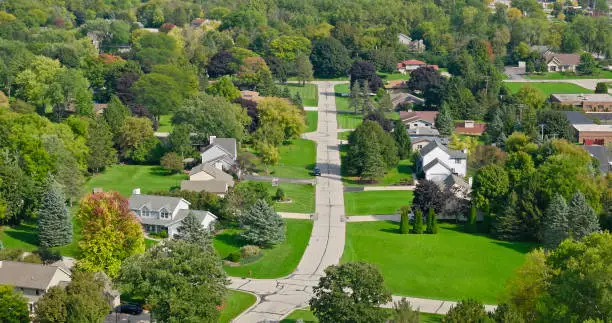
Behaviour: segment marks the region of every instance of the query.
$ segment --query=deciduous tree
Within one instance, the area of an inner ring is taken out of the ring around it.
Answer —
[[[151,73],[143,76],[133,85],[133,89],[136,95],[137,102],[145,106],[155,117],[158,121],[161,115],[167,114],[182,103],[181,88],[172,77],[157,73]]]
[[[466,299],[468,300],[463,300],[457,303],[457,305],[451,308],[448,312],[444,318],[444,323],[456,323],[475,322],[473,323],[482,322],[487,322],[488,318],[487,313],[483,304],[473,299]]]
[[[96,173],[117,161],[117,152],[113,146],[113,135],[104,118],[100,117],[90,121],[87,138],[87,146],[89,149],[89,153],[87,161],[88,169],[89,169]]]
[[[144,253],[135,255],[127,259],[122,266],[118,279],[121,290],[143,296],[147,303],[151,305],[152,316],[162,322],[217,322],[219,315],[218,307],[221,306],[227,294],[227,290],[225,286],[228,282],[220,261],[214,249],[179,239],[166,241],[151,248]]]
[[[129,158],[136,148],[147,140],[153,137],[153,130],[151,121],[146,118],[128,117],[121,128],[118,140],[122,158]]]
[[[359,60],[354,62],[348,71],[350,78],[350,82],[351,86],[358,81],[362,86],[367,82],[369,91],[376,93],[379,88],[384,87],[381,78],[377,75],[376,70],[373,64],[366,61]]]
[[[129,208],[128,201],[117,192],[103,192],[88,195],[81,201],[79,210],[76,217],[78,222],[83,229],[79,247],[82,256],[77,266],[85,271],[94,272],[103,271],[110,277],[114,277],[118,274],[121,262],[129,256],[144,252],[144,237],[141,225]]]
[[[320,280],[318,285],[313,288],[314,297],[310,300],[310,306],[318,320],[323,323],[334,322],[344,323],[353,322],[364,322],[381,323],[386,321],[386,316],[379,306],[391,301],[391,293],[383,286],[383,278],[378,268],[374,265],[363,262],[350,262],[345,264],[328,266],[325,270],[325,275]]]
[[[591,53],[585,52],[580,55],[580,63],[576,66],[576,70],[582,74],[593,74],[597,68],[597,64],[594,58]]]
[[[407,83],[408,88],[413,91],[418,91],[423,92],[430,87],[439,87],[443,86],[445,80],[438,71],[431,67],[420,67],[411,72],[409,81]]]
[[[30,322],[27,299],[12,286],[4,285],[0,285],[0,321],[8,323],[25,323]]]
[[[407,133],[405,126],[401,120],[396,120],[393,132],[393,137],[394,137],[398,152],[399,159],[405,159],[409,158],[411,154],[412,146],[410,138]]]
[[[310,61],[309,57],[305,55],[301,55],[296,58],[295,63],[296,72],[298,81],[302,82],[304,84],[309,81],[313,80],[313,66]]]
[[[347,75],[347,71],[350,66],[351,62],[348,51],[341,42],[334,38],[328,38],[315,41],[310,58],[314,68],[314,73],[316,77],[329,78],[338,77]]]
[[[215,96],[220,96],[225,98],[229,101],[231,101],[239,97],[240,97],[240,91],[236,88],[232,82],[230,77],[224,76],[217,81],[213,83],[206,88],[206,93]]]
[[[170,152],[166,154],[161,158],[161,166],[173,173],[178,173],[182,171],[183,169],[183,159],[181,156],[174,152]]]
[[[407,298],[402,298],[399,302],[394,302],[393,309],[393,316],[392,322],[397,323],[421,323],[420,317],[420,313],[419,309],[414,310],[411,305],[406,299]]]

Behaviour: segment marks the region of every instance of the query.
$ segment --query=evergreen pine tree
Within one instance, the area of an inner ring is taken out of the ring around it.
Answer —
[[[441,135],[447,136],[453,133],[454,129],[453,120],[450,110],[447,103],[443,103],[440,108],[440,111],[435,120],[435,125]]]
[[[401,221],[400,222],[400,233],[403,234],[408,234],[410,230],[409,225],[409,218],[410,208],[407,206],[403,206],[400,210]]]
[[[413,228],[412,233],[417,234],[422,234],[423,232],[423,215],[421,210],[417,208],[415,211],[414,225]]]
[[[283,87],[282,94],[281,92],[281,97],[286,98],[291,98],[291,93],[288,87]]]
[[[208,247],[212,247],[211,235],[209,229],[203,227],[201,222],[198,218],[193,212],[189,212],[187,216],[183,220],[177,229],[178,233],[173,238],[184,240],[190,243],[193,243]]]
[[[599,230],[599,221],[595,212],[588,204],[583,194],[579,191],[577,191],[569,202],[568,205],[568,215],[570,234],[573,239],[579,240],[588,235]]]
[[[434,212],[433,208],[429,208],[426,220],[426,228],[425,233],[432,234],[433,232],[433,220],[435,212]]]
[[[258,200],[251,209],[247,210],[241,218],[241,223],[247,229],[241,233],[241,237],[251,244],[262,246],[270,246],[284,241],[285,237],[285,224],[281,217],[276,213],[274,209],[263,200]]]
[[[97,118],[91,122],[90,122],[86,144],[90,152],[87,158],[87,164],[89,169],[96,173],[107,166],[117,161],[117,153],[113,146],[113,136],[109,127],[104,119],[105,118]]]
[[[106,109],[104,109],[103,116],[105,120],[109,126],[116,139],[118,136],[126,118],[131,114],[129,109],[121,102],[117,96],[112,96],[110,100]]]
[[[364,116],[371,110],[372,104],[371,99],[369,94],[370,92],[369,86],[367,80],[364,80],[361,87],[360,91],[361,95],[361,111]]]
[[[391,97],[388,93],[384,93],[378,102],[378,107],[380,111],[389,112],[393,110],[393,104],[391,98]]]
[[[66,198],[59,185],[52,176],[49,176],[45,182],[45,190],[43,194],[42,201],[38,214],[38,225],[40,244],[44,247],[51,247],[65,245],[72,241],[72,224],[69,210],[66,204]]]
[[[293,99],[294,104],[300,109],[304,109],[303,101],[300,93],[298,92],[297,91]]]
[[[544,247],[551,250],[555,248],[564,240],[569,237],[568,206],[564,198],[560,195],[556,194],[550,203],[545,213],[543,221],[542,239],[543,241]]]
[[[470,207],[470,211],[468,219],[468,231],[471,232],[477,232],[477,210],[475,206]]]
[[[355,82],[351,87],[350,91],[350,95],[349,108],[353,108],[354,109],[354,113],[357,114],[357,111],[360,110],[362,102],[360,93],[361,89],[359,83],[360,82]]]
[[[374,145],[367,145],[366,147],[361,176],[362,179],[368,181],[373,181],[380,177],[384,176],[385,168],[385,163],[379,151]]]
[[[393,134],[397,147],[398,153],[400,159],[406,159],[410,157],[412,147],[410,138],[407,133],[405,126],[401,120],[396,120],[395,123]]]
[[[515,240],[519,238],[521,233],[521,221],[517,218],[516,211],[518,208],[518,197],[516,192],[512,192],[508,199],[508,203],[503,211],[500,215],[496,217],[493,226],[496,237],[502,240]]]

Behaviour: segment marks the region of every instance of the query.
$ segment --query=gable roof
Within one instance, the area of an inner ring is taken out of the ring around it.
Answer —
[[[404,66],[409,65],[426,65],[426,63],[422,61],[413,59],[409,59],[411,60],[406,60],[401,62]]]
[[[175,210],[180,202],[183,201],[190,205],[188,201],[178,197],[163,196],[140,194],[132,194],[129,199],[129,209],[140,209],[145,206],[152,210],[159,210],[163,208],[171,212]]]
[[[453,175],[447,177],[443,182],[445,186],[451,188],[455,185],[456,185],[463,189],[468,190],[469,190],[470,187],[468,182],[467,182],[461,177],[454,174],[451,174]]]
[[[584,145],[580,147],[582,147],[593,157],[599,161],[599,168],[603,175],[604,174],[608,173],[610,169],[610,162],[611,158],[610,153],[606,146],[592,145]]]
[[[233,186],[233,182],[231,182],[216,180],[199,181],[183,180],[181,183],[181,190],[200,192],[204,191],[209,193],[220,194],[226,193],[229,186]]]
[[[435,124],[435,120],[439,112],[437,111],[400,111],[400,121],[401,119],[404,123],[407,122],[411,122],[417,120],[422,120],[431,123],[432,125]]]
[[[556,53],[548,51],[543,54],[544,59],[545,59],[547,64],[554,60],[556,64],[562,65],[578,65],[580,62],[580,55],[576,54],[564,54]]]
[[[214,138],[214,137],[210,139],[210,144],[202,150],[202,154],[203,153],[210,149],[214,147],[218,147],[222,149],[226,153],[232,157],[230,158],[236,158],[237,154],[237,143],[235,138]]]
[[[467,126],[466,128],[466,122],[456,122],[455,125],[455,132],[459,134],[475,134],[480,135],[485,132],[487,124],[485,123],[479,123],[473,122],[473,126]]]
[[[436,165],[439,164],[443,166],[443,167],[447,169],[452,173],[452,169],[447,165],[443,162],[437,158],[436,158],[423,167],[423,171],[425,172],[432,168]]]
[[[425,156],[437,148],[441,149],[448,154],[451,158],[458,159],[467,159],[467,156],[463,151],[450,149],[441,143],[440,140],[436,139],[421,149],[419,152],[421,156]]]
[[[6,261],[0,261],[0,285],[9,285],[22,288],[45,290],[48,288],[57,271],[63,271],[66,275],[71,276],[70,272],[65,270],[58,266],[20,262]]]
[[[570,124],[574,125],[579,124],[594,124],[594,122],[583,114],[583,113],[576,111],[564,111]]]
[[[201,172],[205,172],[215,178],[215,180],[223,181],[228,182],[232,182],[234,178],[230,175],[219,169],[208,164],[199,164],[190,170],[189,175],[190,176],[192,176],[196,174]]]

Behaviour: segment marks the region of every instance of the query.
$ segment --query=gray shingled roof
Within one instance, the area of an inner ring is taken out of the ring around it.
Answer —
[[[203,171],[209,174],[215,178],[217,180],[229,182],[233,181],[233,177],[232,176],[217,168],[207,164],[200,164],[191,169],[191,170],[189,174],[191,176]]]
[[[163,208],[170,212],[174,211],[182,199],[178,197],[160,196],[153,195],[137,194],[132,194],[129,199],[129,209],[141,209],[144,205],[151,210],[159,210]],[[190,204],[187,200],[186,203]]]
[[[214,138],[210,144],[202,150],[203,153],[214,146],[219,146],[234,158],[236,158],[237,154],[237,143],[235,138]]]
[[[191,212],[197,216],[199,220],[202,220],[208,215],[212,216],[216,221],[217,217],[215,215],[207,211],[196,210],[180,209],[177,213],[173,219],[163,219],[144,217],[139,217],[142,224],[154,225],[169,226],[176,223],[181,221]]]
[[[469,184],[461,177],[454,174],[451,174],[453,175],[447,177],[444,181],[444,184],[448,187],[452,187],[453,185],[457,185],[465,189],[469,189]]]
[[[425,156],[436,148],[438,147],[447,153],[451,158],[458,159],[467,159],[467,156],[463,151],[450,149],[441,143],[440,140],[436,139],[435,140],[431,142],[420,150],[420,152],[419,152],[421,156]]]
[[[423,167],[423,171],[427,171],[433,167],[437,164],[439,164],[443,166],[452,172],[452,169],[447,165],[443,162],[437,158],[436,158]]]
[[[409,135],[413,135],[432,136],[438,136],[440,132],[436,129],[424,127],[418,127],[415,129],[408,129],[407,131]]]
[[[603,175],[604,174],[608,173],[610,167],[609,162],[610,164],[610,151],[605,146],[593,145],[588,146],[581,146],[593,157],[599,160],[599,168]]]
[[[592,124],[595,123],[581,112],[575,111],[564,111],[570,124],[574,125],[577,124]]]
[[[181,182],[181,190],[200,192],[204,191],[207,192],[217,194],[222,194],[227,192],[227,187],[234,183],[232,182],[214,180],[200,181],[185,180]]]
[[[28,288],[33,289],[46,290],[56,272],[59,270],[66,272],[66,274],[70,275],[70,273],[57,266],[21,262],[5,261],[0,261],[0,285],[9,285],[22,288]]]

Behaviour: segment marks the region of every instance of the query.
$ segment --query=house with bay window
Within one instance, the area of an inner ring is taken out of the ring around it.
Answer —
[[[129,209],[136,214],[146,232],[153,233],[158,233],[162,231],[167,231],[169,238],[178,233],[178,229],[181,225],[183,220],[188,214],[193,213],[204,228],[210,229],[217,218],[215,215],[207,211],[197,210],[189,210],[190,203],[184,199],[179,197],[175,197],[163,196],[140,194],[140,189],[135,189],[129,199]]]

